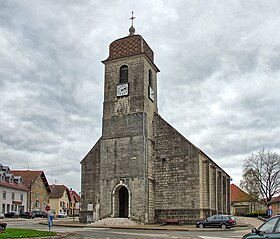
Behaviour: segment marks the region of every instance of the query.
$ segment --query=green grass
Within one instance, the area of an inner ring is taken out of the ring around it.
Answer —
[[[0,238],[23,238],[38,237],[49,236],[53,236],[57,234],[54,232],[42,231],[27,229],[21,229],[11,228],[7,228],[5,232],[4,233],[0,233]]]

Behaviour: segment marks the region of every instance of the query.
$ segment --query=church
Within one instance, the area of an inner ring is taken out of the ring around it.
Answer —
[[[80,222],[96,221],[108,218],[127,218],[140,223],[158,223],[168,219],[176,219],[183,223],[191,222],[218,213],[230,214],[230,176],[209,157],[181,134],[159,115],[158,108],[157,74],[159,70],[154,61],[154,53],[142,36],[135,33],[135,29],[132,22],[128,36],[113,41],[109,47],[109,57],[103,61],[105,68],[103,113],[102,124],[102,133],[100,138],[81,161],[81,199]]]

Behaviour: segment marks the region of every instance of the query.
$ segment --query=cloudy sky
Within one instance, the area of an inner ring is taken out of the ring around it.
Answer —
[[[80,162],[101,135],[104,65],[100,62],[108,57],[108,45],[114,40],[128,35],[129,19],[132,9],[136,17],[134,24],[137,34],[141,34],[153,50],[155,55],[155,62],[161,71],[158,75],[159,114],[231,175],[234,183],[238,184],[242,174],[242,165],[245,158],[263,148],[280,153],[280,27],[280,1],[274,0],[209,0],[180,0],[106,0],[0,0],[0,163],[7,165],[12,169],[25,169],[44,170],[50,184],[57,183],[66,185],[80,192]]]

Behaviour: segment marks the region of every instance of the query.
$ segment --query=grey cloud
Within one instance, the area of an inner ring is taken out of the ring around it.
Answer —
[[[116,39],[128,35],[130,13],[134,9],[136,33],[143,36],[155,53],[155,62],[161,71],[158,75],[158,87],[159,113],[179,131],[211,157],[232,176],[236,183],[240,178],[244,158],[260,148],[266,147],[279,150],[279,62],[279,37],[276,30],[280,21],[278,11],[280,4],[276,1],[208,1],[115,1],[65,1],[5,0],[0,2],[0,110],[0,155],[2,162],[14,169],[43,167],[51,183],[58,182],[78,190],[80,186],[80,161],[101,135],[104,66],[100,61],[107,58],[109,44]]]

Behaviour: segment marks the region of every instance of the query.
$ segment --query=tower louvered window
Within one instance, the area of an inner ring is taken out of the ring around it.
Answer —
[[[152,72],[149,68],[149,86],[153,87],[152,86]]]
[[[119,83],[127,83],[128,81],[128,66],[124,65],[122,67],[121,65],[120,72],[120,76]]]

